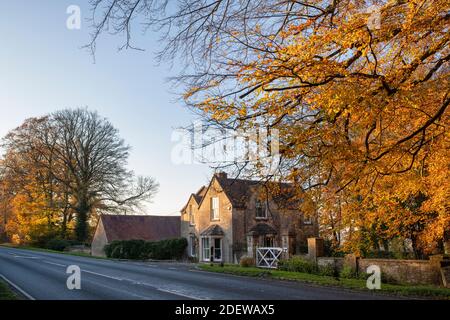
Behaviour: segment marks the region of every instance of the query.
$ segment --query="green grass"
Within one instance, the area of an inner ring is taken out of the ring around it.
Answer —
[[[17,300],[18,298],[18,297],[9,287],[1,278],[0,281],[0,300]]]
[[[42,248],[33,247],[29,246],[23,246],[6,243],[2,244],[0,244],[0,246],[11,248],[22,249],[33,251],[45,252],[52,253],[62,254],[76,256],[86,257],[98,259],[107,259],[109,258],[103,257],[93,256],[87,253],[77,252],[71,252],[59,251]]]
[[[342,278],[338,279],[331,277],[304,273],[274,270],[269,270],[252,267],[248,268],[244,268],[236,265],[226,265],[222,267],[218,265],[200,264],[199,268],[204,271],[230,274],[242,276],[255,277],[263,277],[272,279],[296,281],[318,285],[338,287],[368,292],[372,290],[367,289],[365,280],[357,279],[346,279]],[[450,289],[443,288],[429,285],[404,285],[382,284],[381,289],[375,292],[380,293],[403,296],[442,299],[450,299]]]

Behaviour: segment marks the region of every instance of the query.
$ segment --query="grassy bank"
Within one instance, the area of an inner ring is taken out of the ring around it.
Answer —
[[[91,256],[90,254],[86,253],[78,252],[74,252],[58,251],[42,248],[33,247],[29,246],[23,246],[6,243],[2,244],[0,244],[0,247],[6,247],[10,248],[23,249],[33,251],[44,252],[62,254],[70,255],[75,256],[88,257],[98,259],[108,259],[104,257]]]
[[[16,300],[19,298],[0,277],[0,300]]]
[[[297,281],[317,285],[339,287],[369,292],[366,286],[366,281],[358,279],[348,279],[342,278],[338,279],[331,277],[317,275],[305,273],[283,271],[277,270],[269,270],[252,267],[248,268],[244,268],[236,265],[226,265],[222,267],[218,265],[200,264],[199,268],[204,271],[223,273],[251,277],[263,277],[271,279]],[[416,285],[404,285],[382,284],[381,289],[376,292],[403,296],[429,298],[440,299],[450,299],[450,289],[442,288],[434,286]]]

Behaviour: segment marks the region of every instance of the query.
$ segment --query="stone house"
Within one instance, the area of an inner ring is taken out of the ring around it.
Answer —
[[[104,247],[113,241],[118,240],[137,240],[156,241],[169,239],[180,238],[180,216],[161,216],[139,215],[109,215],[105,214],[100,216],[93,239],[91,246],[91,254],[94,256],[105,256]]]
[[[181,236],[188,239],[188,256],[199,261],[211,261],[229,263],[236,263],[244,255],[254,256],[257,247],[283,247],[287,256],[299,253],[307,247],[307,238],[318,236],[318,226],[316,220],[304,216],[298,209],[300,200],[292,200],[291,195],[293,190],[291,184],[281,183],[272,184],[280,191],[272,194],[265,191],[267,186],[257,181],[228,178],[225,173],[218,173],[213,176],[208,186],[204,186],[190,196],[187,203],[181,211]]]

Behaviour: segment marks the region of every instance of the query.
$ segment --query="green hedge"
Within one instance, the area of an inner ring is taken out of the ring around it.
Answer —
[[[334,266],[320,266],[312,261],[299,256],[294,256],[287,260],[281,260],[278,265],[279,270],[285,271],[305,273],[326,276],[337,276],[337,270],[335,270]]]
[[[155,259],[156,260],[172,260],[170,259],[179,260],[183,256],[188,244],[186,238],[180,238],[178,239],[172,239],[155,242],[149,242],[142,240],[135,240],[115,241],[105,246],[104,250],[108,258],[139,260]]]
[[[47,242],[44,246],[45,249],[48,249],[58,251],[63,251],[68,247],[70,246],[70,242],[66,240],[55,238],[57,239],[52,239],[48,241]]]

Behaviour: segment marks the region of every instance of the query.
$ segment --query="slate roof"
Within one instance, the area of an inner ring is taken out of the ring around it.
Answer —
[[[198,204],[200,204],[202,202],[203,198],[205,195],[207,191],[207,187],[203,186],[195,193],[191,194],[191,197],[193,197],[197,203]],[[186,210],[188,204],[190,200],[190,198],[189,197],[188,203],[182,208],[181,212],[184,212],[182,211]]]
[[[200,234],[202,235],[200,236],[222,236],[225,234],[223,230],[219,225],[215,224],[210,226]]]
[[[116,240],[138,240],[157,241],[166,239],[179,238],[180,236],[180,226],[181,220],[179,216],[165,216],[135,215],[102,215],[100,218],[103,224],[105,233],[109,242]]]
[[[257,236],[261,235],[265,235],[269,234],[276,235],[277,233],[276,229],[269,225],[264,223],[261,223],[257,224],[250,229],[249,234],[255,235]]]
[[[223,174],[216,174],[215,176],[226,194],[235,208],[245,208],[247,201],[250,196],[252,191],[252,187],[262,186],[263,182],[259,181],[227,178],[227,176]],[[274,187],[278,190],[276,194],[272,194],[272,198],[277,204],[281,208],[294,210],[298,209],[300,200],[296,196],[298,193],[290,183],[270,182],[267,184]]]
[[[198,193],[193,194],[194,197],[198,204],[201,203],[201,202],[207,191],[207,188],[204,186],[203,186],[196,192]]]

